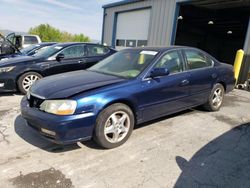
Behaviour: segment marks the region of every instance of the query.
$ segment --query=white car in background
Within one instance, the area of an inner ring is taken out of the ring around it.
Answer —
[[[22,34],[18,34],[12,33],[6,36],[6,38],[14,44],[18,49],[22,49],[34,44],[38,44],[41,43],[41,40],[39,36],[38,35]]]

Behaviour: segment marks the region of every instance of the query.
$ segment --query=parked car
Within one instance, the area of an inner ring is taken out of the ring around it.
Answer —
[[[51,141],[61,144],[66,144],[89,139],[93,137],[95,141],[105,148],[113,148],[119,146],[125,142],[131,134],[135,124],[146,122],[173,113],[197,106],[202,105],[209,111],[216,111],[220,109],[224,98],[224,93],[229,92],[234,89],[234,79],[233,66],[219,62],[208,54],[198,49],[186,47],[170,47],[166,48],[138,48],[122,50],[84,71],[80,71],[48,77],[39,81],[33,85],[27,95],[22,99],[21,106],[21,111],[23,118],[27,121],[28,125],[34,128],[42,135]]]
[[[56,44],[55,42],[45,42],[43,43],[42,43],[31,45],[30,46],[20,50],[18,53],[10,54],[3,56],[5,58],[0,59],[0,63],[8,59],[17,57],[22,56],[30,56],[35,55],[33,54],[40,52],[38,51],[43,50],[49,46]]]
[[[34,44],[38,44],[42,42],[39,36],[38,35],[24,34],[20,34],[11,33],[5,37],[14,44],[18,49],[22,49]]]
[[[95,64],[99,61],[107,57],[116,52],[116,51],[110,48],[98,44],[84,43],[62,43],[60,44],[52,45],[41,51],[40,51],[32,56],[22,56],[7,60],[0,63],[0,92],[10,92],[18,90],[25,94],[29,89],[32,84],[43,77],[49,76],[55,74],[89,68],[91,66]]]

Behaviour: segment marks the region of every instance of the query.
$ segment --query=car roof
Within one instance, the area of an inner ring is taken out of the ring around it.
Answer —
[[[64,47],[72,45],[83,44],[88,44],[97,45],[101,45],[101,44],[86,42],[67,42],[63,43],[59,43],[55,45],[59,46]]]
[[[185,49],[187,48],[192,49],[196,49],[196,48],[185,46],[180,46],[174,45],[172,46],[164,46],[166,47],[160,46],[153,46],[143,47],[127,48],[127,50],[138,50],[153,51],[162,52],[174,49],[182,49],[186,48]]]
[[[57,42],[44,42],[36,44],[41,46],[45,45],[43,46],[47,45],[50,45],[57,44]]]

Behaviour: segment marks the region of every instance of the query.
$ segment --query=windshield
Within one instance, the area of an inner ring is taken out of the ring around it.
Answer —
[[[38,48],[40,45],[36,45],[38,44],[34,45],[31,45],[21,50],[20,50],[22,54],[27,54],[34,49]]]
[[[55,45],[51,46],[50,46],[44,49],[39,51],[35,54],[32,56],[38,57],[42,57],[47,58],[53,55],[62,49],[64,47],[58,46],[53,46]]]
[[[101,73],[113,75],[126,78],[133,78],[138,76],[152,61],[155,56],[156,56],[157,52],[153,51],[135,50],[126,50],[118,52],[117,53],[101,61],[97,64],[88,69],[88,70]]]

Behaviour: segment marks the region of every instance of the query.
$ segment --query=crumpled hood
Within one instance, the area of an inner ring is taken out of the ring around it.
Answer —
[[[17,57],[8,59],[0,61],[0,67],[13,66],[17,64],[22,62],[26,62],[30,61],[31,62],[36,61],[40,58],[29,56],[19,56]]]
[[[84,71],[80,70],[82,71],[76,71],[57,75],[48,77],[45,78],[36,82],[31,88],[31,93],[45,99],[58,99],[67,98],[78,93],[90,90],[104,86],[120,82],[125,80],[118,77],[89,71]]]

